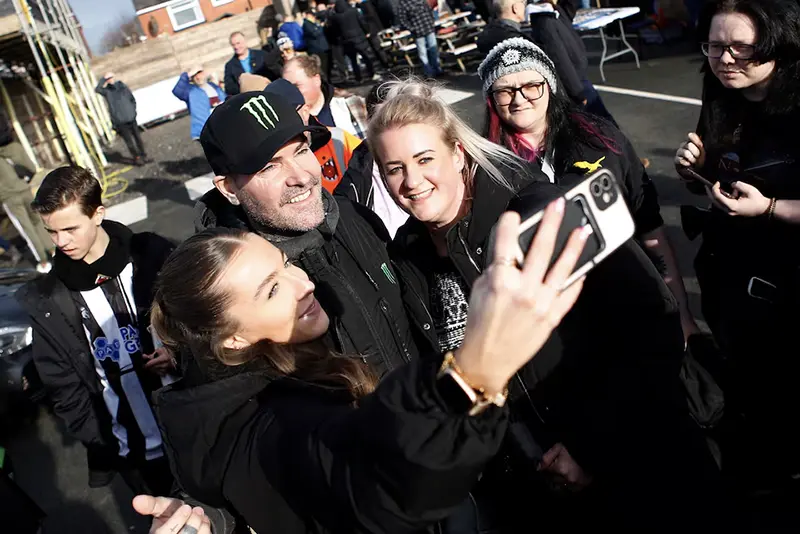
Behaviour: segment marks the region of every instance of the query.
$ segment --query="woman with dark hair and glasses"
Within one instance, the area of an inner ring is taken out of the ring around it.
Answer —
[[[703,243],[694,262],[701,289],[704,316],[727,357],[725,370],[727,447],[723,447],[723,465],[749,489],[772,488],[795,481],[800,470],[800,435],[791,423],[800,412],[800,396],[794,380],[800,370],[798,359],[786,353],[786,348],[796,345],[793,331],[799,317],[796,304],[800,282],[800,200],[800,136],[797,125],[800,118],[800,3],[781,0],[721,0],[708,6],[697,31],[704,41],[700,48],[709,61],[703,66],[703,105],[698,127],[678,149],[674,161],[680,175],[690,180],[690,190],[708,195],[711,201],[710,211],[685,211],[684,226],[690,235],[702,233]],[[753,463],[753,452],[767,449],[771,452]],[[698,176],[714,185],[704,187]]]
[[[529,162],[536,162],[552,182],[568,187],[581,181],[585,175],[605,167],[613,172],[623,189],[637,227],[637,239],[653,260],[678,301],[681,309],[681,320],[685,339],[699,331],[688,307],[688,300],[675,258],[664,231],[656,190],[629,140],[611,122],[579,109],[565,93],[552,61],[539,47],[526,39],[512,37],[493,47],[478,69],[487,103],[487,115],[484,134],[488,139],[505,147]]]

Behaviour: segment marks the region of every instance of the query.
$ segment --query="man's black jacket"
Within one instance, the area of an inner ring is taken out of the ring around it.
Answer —
[[[307,233],[289,238],[258,232],[285,252],[287,256],[305,271],[316,286],[315,294],[331,320],[330,333],[338,349],[346,354],[363,356],[378,374],[382,374],[418,356],[405,313],[396,274],[393,270],[386,249],[389,236],[380,219],[371,210],[340,197],[333,197],[323,190],[323,197],[329,220],[331,212],[336,211],[339,219],[333,223],[323,222],[318,229],[323,235],[322,243],[309,243]],[[250,223],[241,206],[233,206],[215,189],[200,198],[196,207],[195,228],[226,227],[257,231]]]
[[[263,50],[253,49],[249,49],[250,54],[249,59],[252,73],[266,77],[272,81],[281,77],[281,65],[268,61],[268,56]],[[224,79],[224,88],[229,97],[240,93],[239,78],[245,71],[242,67],[238,57],[235,55],[225,64]]]

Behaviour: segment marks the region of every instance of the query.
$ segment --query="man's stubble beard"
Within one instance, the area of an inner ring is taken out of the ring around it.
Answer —
[[[257,198],[243,191],[239,191],[237,197],[249,219],[265,230],[280,233],[303,233],[312,230],[321,224],[325,215],[321,188],[317,190],[317,201],[312,205],[307,206],[302,212],[294,212],[285,208],[289,205],[282,200],[279,207],[273,211]],[[314,189],[319,185],[320,181],[310,187],[314,196]]]

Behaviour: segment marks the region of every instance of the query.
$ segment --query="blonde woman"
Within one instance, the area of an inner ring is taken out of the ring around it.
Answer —
[[[617,525],[668,509],[677,498],[716,480],[716,470],[699,434],[693,432],[686,407],[665,401],[681,397],[676,364],[682,359],[683,341],[677,303],[643,251],[631,241],[591,273],[575,309],[532,363],[523,367],[511,382],[513,428],[506,441],[507,464],[496,471],[486,470],[486,483],[474,492],[481,525],[493,524],[489,516],[500,518],[498,528],[512,531],[529,526],[530,518],[525,512],[530,502],[539,502],[537,521],[553,517],[555,527],[579,527],[578,501],[555,497],[594,488],[582,501],[591,504],[595,512]],[[543,204],[561,191],[539,169],[472,131],[440,97],[437,87],[413,80],[386,84],[384,102],[378,106],[369,123],[368,136],[376,164],[395,202],[411,216],[398,230],[389,253],[398,268],[406,307],[422,354],[457,349],[464,340],[471,289],[485,267],[489,232],[509,204]],[[632,466],[638,463],[649,468],[645,481]],[[514,492],[497,491],[502,487],[525,488]]]

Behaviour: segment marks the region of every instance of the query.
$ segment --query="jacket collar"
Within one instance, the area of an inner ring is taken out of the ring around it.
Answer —
[[[230,204],[217,189],[213,189],[204,195],[198,202],[195,209],[197,214],[195,225],[198,229],[219,227],[236,228],[256,232],[282,250],[291,258],[295,258],[307,248],[311,247],[320,241],[319,237],[325,240],[330,239],[334,234],[339,221],[339,207],[334,197],[323,188],[322,194],[325,211],[325,219],[316,229],[297,235],[283,235],[275,233],[268,229],[259,228],[249,220],[242,207]]]
[[[506,179],[510,181],[511,189],[496,183],[482,168],[478,167],[475,174],[472,206],[468,214],[449,230],[447,236],[448,248],[452,248],[462,240],[472,249],[482,246],[488,237],[492,228],[509,203],[524,186],[535,181],[548,181],[537,165],[529,165],[524,169],[531,172],[505,172]],[[417,250],[412,256],[435,252],[429,233],[425,225],[412,217],[399,229],[395,238],[395,245],[404,251]]]
[[[517,31],[521,31],[521,26],[519,22],[509,19],[499,19],[498,24],[507,26]]]

